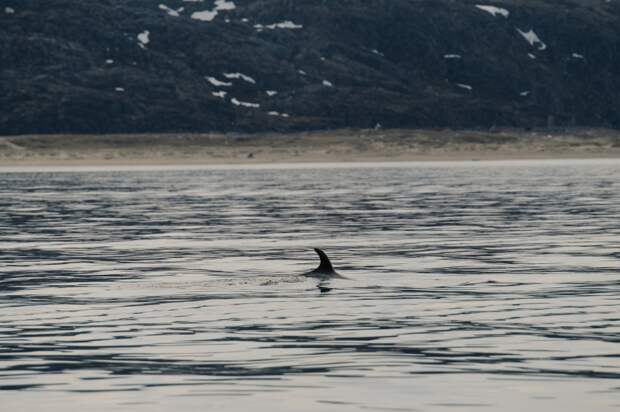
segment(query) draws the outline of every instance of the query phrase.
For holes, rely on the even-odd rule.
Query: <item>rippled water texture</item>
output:
[[[171,170],[2,172],[0,180],[0,411],[214,410],[221,411],[429,411],[460,410],[617,411],[620,407],[620,161],[392,164],[337,167],[326,165]],[[317,266],[314,246],[325,248],[339,272],[348,278],[321,284],[296,275]]]

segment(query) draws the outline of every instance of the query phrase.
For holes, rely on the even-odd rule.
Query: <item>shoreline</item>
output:
[[[270,133],[252,134],[129,134],[107,135],[33,135],[0,137],[0,167],[42,167],[169,166],[193,166],[327,163],[470,161],[566,159],[620,159],[620,131],[608,129],[570,129],[558,131],[528,131],[508,129],[496,131],[468,131],[404,129],[380,130],[342,129],[338,130],[285,134]]]

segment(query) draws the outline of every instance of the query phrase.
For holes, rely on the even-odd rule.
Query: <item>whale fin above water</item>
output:
[[[320,264],[318,268],[315,271],[327,273],[335,272],[331,263],[331,262],[325,252],[320,249],[316,248],[314,248],[315,252],[319,255],[320,259]]]
[[[320,264],[317,268],[312,271],[306,273],[303,275],[309,277],[324,278],[344,278],[336,272],[333,267],[330,260],[326,254],[321,249],[315,248],[315,252],[319,255],[320,259]]]

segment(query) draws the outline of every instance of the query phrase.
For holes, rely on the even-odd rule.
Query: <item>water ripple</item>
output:
[[[66,409],[69,400],[98,393],[115,392],[115,399],[102,401],[101,410],[150,410],[154,403],[192,409],[206,398],[223,410],[246,410],[249,396],[258,410],[446,410],[489,407],[519,411],[531,402],[546,410],[582,410],[583,402],[597,405],[597,411],[612,410],[620,403],[620,165],[614,161],[422,164],[342,167],[236,168],[182,170],[27,172],[0,174],[0,402],[34,411],[44,402],[52,410]],[[321,283],[297,276],[317,263],[311,247],[324,247],[347,279]],[[283,396],[299,401],[288,409],[276,401]],[[519,393],[513,392],[515,382],[539,381],[545,385],[521,384]]]

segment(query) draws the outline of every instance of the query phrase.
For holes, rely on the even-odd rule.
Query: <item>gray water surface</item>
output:
[[[165,411],[477,411],[481,410],[616,411],[620,409],[620,161],[497,162],[279,166],[100,171],[0,171],[0,411]],[[344,279],[324,283],[296,276],[319,264],[312,247],[323,247]]]

